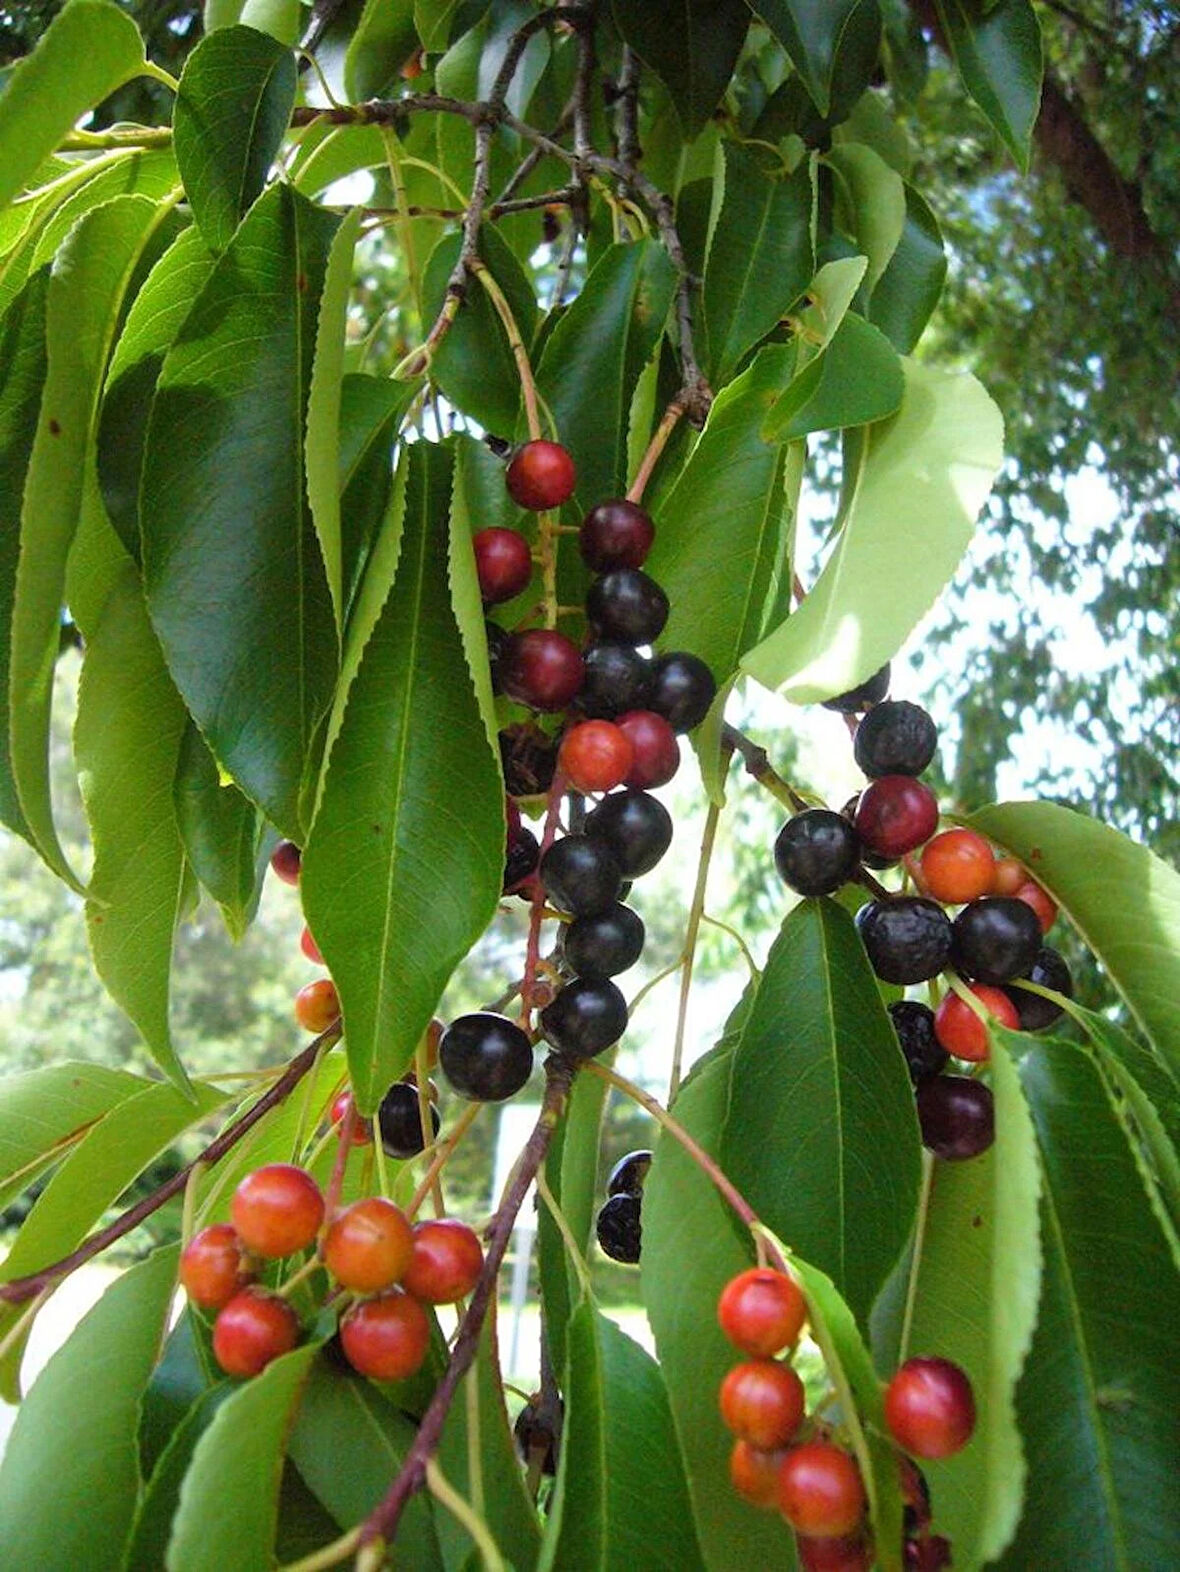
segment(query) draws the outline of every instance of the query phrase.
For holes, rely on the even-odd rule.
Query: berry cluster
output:
[[[652,1160],[652,1152],[646,1148],[627,1154],[616,1163],[608,1178],[605,1201],[596,1217],[596,1235],[603,1252],[611,1259],[624,1264],[637,1264],[640,1258],[641,1246],[641,1209],[643,1189]]]

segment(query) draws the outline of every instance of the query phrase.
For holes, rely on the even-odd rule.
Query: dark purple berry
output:
[[[597,504],[587,515],[580,529],[580,547],[584,561],[594,572],[604,572],[614,568],[640,568],[647,556],[654,539],[654,526],[650,517],[642,507],[625,499],[613,499]]]
[[[641,1252],[641,1200],[639,1194],[617,1194],[608,1198],[598,1213],[596,1221],[596,1236],[603,1251],[610,1259],[625,1264],[638,1264]]]
[[[629,907],[616,902],[604,912],[593,916],[580,917],[565,929],[563,944],[563,956],[565,963],[577,976],[611,977],[629,969],[639,958],[644,945],[645,929],[641,918]]]
[[[716,695],[717,687],[713,674],[705,662],[688,652],[670,652],[657,658],[652,669],[650,691],[646,707],[666,719],[677,734],[691,731],[706,717]]]
[[[638,877],[654,868],[668,849],[672,838],[672,823],[670,815],[659,800],[642,790],[628,789],[607,795],[587,816],[584,827],[586,834],[603,841],[615,854],[626,878]]]
[[[949,960],[952,936],[951,922],[943,908],[933,901],[917,897],[897,897],[886,900],[878,900],[861,907],[856,916],[856,923],[875,973],[884,981],[906,985],[928,980],[943,970]]]
[[[625,1155],[613,1167],[607,1181],[607,1197],[619,1195],[637,1195],[642,1192],[652,1161],[652,1151],[645,1149],[640,1149]]]
[[[599,638],[637,645],[651,644],[658,637],[666,622],[669,610],[668,597],[656,582],[638,569],[618,568],[607,572],[593,582],[586,596],[586,613]]]
[[[907,701],[886,700],[874,706],[858,725],[854,745],[854,755],[858,766],[870,778],[892,775],[918,776],[932,761],[937,745],[937,730],[931,717],[924,709]]]
[[[1023,901],[1013,897],[982,897],[966,905],[954,920],[951,959],[956,968],[970,978],[986,984],[998,985],[1028,973],[1043,948],[1041,927],[1035,912]]]
[[[420,1154],[424,1149],[421,1115],[417,1087],[410,1082],[395,1082],[385,1095],[378,1109],[378,1124],[383,1147],[387,1154],[399,1160],[406,1160]],[[437,1110],[432,1103],[428,1103],[433,1139],[438,1134],[441,1121]]]
[[[860,845],[855,830],[842,815],[825,808],[812,808],[796,814],[781,828],[774,845],[774,858],[779,875],[790,888],[807,898],[832,894],[852,877],[859,863]]]
[[[1049,999],[1017,986],[1005,989],[1017,1009],[1020,1019],[1020,1030],[1027,1032],[1043,1031],[1055,1023],[1063,1013],[1061,1007]],[[1056,950],[1046,946],[1041,949],[1027,974],[1028,980],[1061,994],[1067,998],[1073,998],[1073,982],[1067,963]]]
[[[506,792],[513,797],[528,797],[547,793],[555,773],[559,744],[533,723],[521,723],[509,727],[499,733],[499,742]]]
[[[607,980],[578,978],[567,984],[541,1012],[540,1023],[543,1035],[557,1050],[574,1059],[593,1057],[619,1040],[626,1028],[628,1015],[625,997],[615,984]]]
[[[919,1001],[902,1000],[889,1005],[888,1010],[910,1073],[911,1080],[915,1086],[941,1073],[947,1064],[949,1056],[939,1043],[934,1032],[934,1012]]]
[[[504,694],[535,710],[550,713],[564,710],[576,696],[583,680],[584,668],[581,652],[567,636],[553,629],[536,628],[509,635],[498,662],[498,675]]]
[[[632,645],[607,642],[591,646],[584,654],[585,675],[578,699],[579,707],[587,717],[612,720],[629,711],[645,707],[651,676],[651,662]]]
[[[916,1103],[923,1144],[941,1158],[950,1161],[966,1160],[979,1155],[990,1147],[994,1140],[994,1106],[991,1090],[979,1080],[960,1076],[940,1075],[924,1082],[916,1090]]]
[[[573,833],[555,842],[542,857],[539,870],[541,882],[548,897],[557,908],[576,917],[592,916],[604,912],[614,904],[619,894],[622,878],[619,862],[612,849],[604,841],[583,833]]]
[[[478,1012],[459,1017],[444,1030],[439,1045],[439,1063],[451,1086],[463,1097],[478,1102],[501,1101],[511,1097],[524,1086],[533,1070],[533,1052],[529,1039],[522,1029],[506,1017],[490,1012]]]
[[[891,672],[890,663],[886,663],[863,682],[853,688],[822,702],[824,708],[846,714],[860,713],[883,700],[888,692]]]
[[[539,844],[535,835],[528,828],[521,827],[514,832],[509,842],[505,862],[502,891],[505,895],[511,893],[536,870],[539,859]]]

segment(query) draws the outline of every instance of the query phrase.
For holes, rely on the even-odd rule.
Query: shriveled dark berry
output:
[[[424,1150],[421,1114],[417,1088],[413,1083],[402,1081],[393,1084],[382,1100],[378,1112],[378,1124],[383,1148],[389,1156],[401,1160],[412,1158]],[[428,1102],[432,1139],[438,1135],[441,1122],[437,1109]]]
[[[852,877],[859,863],[860,845],[855,830],[842,815],[825,808],[812,808],[794,815],[781,829],[774,844],[774,858],[779,875],[790,888],[803,896],[815,897],[831,894]]]
[[[625,1264],[638,1264],[641,1252],[641,1197],[637,1194],[617,1194],[608,1198],[597,1214],[596,1223],[596,1234],[600,1247],[610,1259]]]
[[[522,825],[510,838],[506,854],[502,889],[505,894],[511,893],[536,870],[539,859],[539,844],[534,834]]]
[[[646,707],[665,718],[677,733],[687,732],[695,728],[706,716],[716,695],[717,683],[707,663],[690,653],[677,651],[664,654],[657,658],[652,669],[650,692]]]
[[[548,897],[557,908],[576,917],[591,916],[605,911],[617,901],[622,879],[622,870],[613,849],[603,840],[584,833],[573,833],[555,842],[542,857],[539,871],[542,884]]]
[[[499,732],[499,743],[506,790],[511,797],[526,797],[547,793],[555,773],[559,744],[536,725],[528,722],[511,726]]]
[[[587,515],[580,528],[580,549],[584,561],[594,572],[604,572],[614,568],[640,568],[654,541],[654,526],[650,517],[642,507],[626,499],[610,499],[596,505]]]
[[[966,1160],[979,1155],[994,1143],[994,1103],[991,1089],[977,1079],[957,1076],[941,1075],[924,1082],[916,1090],[916,1104],[923,1144],[941,1158],[950,1161]]]
[[[617,902],[602,913],[579,918],[566,928],[563,941],[563,955],[565,963],[577,976],[611,977],[629,969],[639,958],[644,945],[645,931],[642,919],[630,908]]]
[[[625,878],[638,877],[654,868],[668,849],[672,838],[672,821],[667,809],[654,797],[642,790],[628,789],[609,794],[587,815],[584,827],[586,834],[603,841],[615,853]]]
[[[934,1012],[919,1001],[901,1000],[889,1005],[888,1010],[910,1073],[911,1080],[915,1086],[941,1073],[947,1064],[949,1056],[936,1039],[934,1028]]]
[[[974,980],[988,984],[1001,984],[1028,973],[1043,947],[1041,928],[1035,912],[1022,900],[1012,897],[982,897],[965,906],[954,920],[951,959],[957,969]]]
[[[631,710],[644,708],[651,679],[651,662],[631,645],[606,642],[591,646],[584,654],[584,681],[578,697],[579,708],[590,718],[613,719]]]
[[[856,916],[856,923],[875,973],[884,981],[907,984],[928,980],[943,970],[950,957],[952,930],[950,920],[941,906],[920,897],[896,897],[886,900],[878,900],[861,907]]]
[[[551,1425],[542,1418],[539,1402],[531,1399],[520,1411],[514,1424],[514,1437],[518,1452],[526,1467],[539,1466],[541,1474],[552,1477],[557,1473],[557,1438]]]
[[[637,1195],[642,1192],[652,1161],[652,1152],[647,1149],[640,1149],[625,1155],[613,1167],[607,1181],[607,1197],[619,1195]]]
[[[532,1073],[533,1053],[529,1038],[516,1023],[501,1015],[484,1011],[459,1017],[444,1030],[439,1045],[439,1065],[454,1090],[467,1099],[480,1102],[501,1101],[511,1097],[521,1089]]]
[[[1017,1008],[1022,1032],[1035,1032],[1045,1030],[1062,1016],[1062,1009],[1053,1001],[1019,987],[1005,989]],[[1067,963],[1057,951],[1045,945],[1039,952],[1031,968],[1027,973],[1028,980],[1059,993],[1068,998],[1073,998],[1073,982]]]
[[[504,628],[495,622],[489,620],[484,623],[491,677],[492,692],[498,695],[503,691],[500,679],[499,666],[508,634]]]
[[[659,636],[667,620],[669,605],[667,596],[660,586],[646,574],[635,568],[616,568],[605,573],[593,582],[586,596],[586,615],[600,638],[637,645],[651,644]]]
[[[615,984],[606,979],[578,978],[564,986],[552,1001],[541,1011],[540,1024],[543,1035],[560,1052],[577,1059],[593,1057],[619,1040],[626,1029],[628,1015],[625,997]]]
[[[846,714],[856,714],[883,700],[888,692],[891,673],[890,662],[886,663],[871,676],[854,688],[821,702],[824,708]]]
[[[933,759],[937,744],[937,730],[931,717],[923,708],[908,701],[885,700],[873,707],[858,725],[854,745],[854,754],[857,765],[871,778],[889,775],[919,776]]]

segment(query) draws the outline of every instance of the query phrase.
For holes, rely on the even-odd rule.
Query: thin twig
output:
[[[697,942],[704,906],[708,874],[719,824],[720,810],[716,803],[710,803],[699,855],[696,879],[681,958],[681,974],[673,1054],[668,1096],[669,1104],[673,1101],[680,1087],[683,1051]],[[721,777],[728,771],[729,756],[726,752],[722,760]]]
[[[766,750],[729,723],[722,723],[722,744],[741,756],[746,770],[755,780],[795,812],[802,811],[810,806],[807,800],[776,772],[771,764]]]

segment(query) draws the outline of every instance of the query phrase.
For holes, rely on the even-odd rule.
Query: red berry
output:
[[[340,1321],[340,1338],[344,1352],[351,1365],[361,1374],[376,1380],[389,1381],[403,1380],[415,1374],[425,1360],[430,1341],[430,1321],[420,1302],[400,1289],[355,1304]]]
[[[512,529],[492,527],[478,532],[473,539],[476,569],[482,598],[486,604],[499,604],[512,599],[527,587],[532,577],[533,564],[529,544],[522,535]]]
[[[584,562],[595,572],[605,572],[617,567],[640,568],[646,559],[654,539],[654,525],[645,510],[633,502],[619,499],[599,503],[587,515],[580,528],[580,546]]]
[[[377,1292],[391,1287],[401,1279],[409,1263],[413,1245],[413,1233],[410,1223],[401,1209],[383,1197],[375,1196],[360,1200],[338,1215],[328,1229],[323,1248],[323,1257],[328,1270],[342,1286],[364,1293]]]
[[[306,1030],[315,1034],[322,1033],[338,1021],[341,1013],[339,998],[335,985],[330,978],[321,978],[307,984],[298,991],[294,1003],[294,1012],[298,1023]]]
[[[632,765],[624,781],[630,788],[645,789],[666,784],[675,775],[680,763],[679,748],[675,732],[666,720],[652,711],[636,710],[620,716],[616,724],[631,744],[634,756]]]
[[[558,765],[575,789],[584,793],[609,791],[621,784],[632,769],[635,754],[630,739],[620,727],[606,720],[588,720],[574,726],[564,734],[558,757]]]
[[[792,1346],[798,1337],[806,1316],[806,1306],[802,1293],[790,1277],[769,1268],[751,1268],[731,1280],[723,1290],[718,1303],[718,1319],[725,1336],[740,1350],[757,1357],[769,1358]]]
[[[509,464],[506,474],[506,484],[509,494],[518,506],[535,512],[558,507],[573,494],[576,482],[575,467],[570,453],[560,444],[539,439],[528,442],[518,449]]]
[[[466,1225],[454,1219],[438,1219],[419,1223],[414,1229],[411,1259],[402,1280],[407,1291],[419,1300],[433,1304],[450,1304],[467,1296],[475,1286],[484,1265],[483,1250],[477,1235]]]
[[[737,1436],[764,1450],[771,1450],[785,1446],[797,1432],[805,1413],[805,1392],[801,1380],[790,1365],[767,1359],[748,1361],[735,1367],[728,1372],[720,1387],[720,1408],[723,1421],[728,1429]]]
[[[734,1442],[730,1457],[730,1478],[735,1491],[750,1504],[763,1509],[778,1510],[778,1472],[784,1453],[780,1451],[766,1451],[753,1446],[745,1440],[739,1439]]]
[[[352,1104],[351,1092],[344,1090],[339,1093],[332,1103],[329,1115],[330,1123],[337,1126],[342,1124]],[[354,1121],[351,1144],[356,1147],[370,1144],[372,1140],[372,1129],[369,1121],[358,1116]]]
[[[315,964],[324,964],[323,956],[308,927],[304,925],[300,938],[300,947],[303,954]]]
[[[261,1167],[246,1176],[237,1187],[231,1203],[231,1219],[242,1242],[252,1253],[271,1258],[280,1258],[306,1248],[314,1241],[324,1217],[324,1201],[316,1181],[305,1170],[289,1164],[274,1164]]]
[[[243,1379],[255,1376],[276,1358],[290,1351],[296,1346],[300,1331],[297,1315],[285,1300],[259,1289],[247,1288],[238,1293],[221,1309],[214,1326],[212,1342],[214,1355],[221,1368],[232,1377]]]
[[[866,1508],[865,1492],[856,1463],[849,1454],[828,1442],[816,1441],[791,1449],[783,1460],[779,1474],[779,1503],[782,1514],[796,1531],[807,1538],[830,1539],[853,1535],[860,1525]]]
[[[1028,905],[1035,912],[1043,934],[1047,934],[1056,921],[1058,910],[1056,903],[1035,881],[1027,880],[1014,891],[1014,897]]]
[[[868,1572],[872,1564],[872,1557],[862,1535],[823,1539],[796,1536],[796,1552],[802,1572]]]
[[[909,775],[886,775],[871,781],[860,796],[854,821],[857,834],[866,847],[884,857],[897,857],[923,844],[935,831],[939,817],[937,800],[927,786]]]
[[[991,892],[995,869],[995,859],[989,844],[973,830],[956,828],[939,833],[923,847],[920,861],[922,881],[928,895],[940,902],[954,905],[966,903]]]
[[[181,1254],[179,1268],[179,1281],[193,1302],[203,1307],[221,1309],[251,1278],[237,1232],[228,1224],[215,1224],[201,1230],[193,1236]]]
[[[554,629],[531,629],[509,636],[500,657],[499,676],[503,692],[519,702],[543,712],[560,712],[573,700],[581,686],[584,674],[583,657],[574,642]]]
[[[278,843],[271,855],[270,862],[273,871],[284,882],[294,886],[299,883],[301,867],[301,850],[293,841],[283,840]]]
[[[947,993],[935,1013],[934,1024],[935,1037],[947,1052],[961,1059],[983,1063],[989,1056],[989,1045],[986,1027],[969,1005],[955,993]],[[1000,1024],[1014,1030],[1019,1030],[1019,1015],[1015,1005],[1006,993],[997,988],[982,984],[972,984],[970,990]]]
[[[926,1459],[938,1459],[952,1456],[966,1446],[974,1430],[975,1408],[971,1384],[963,1370],[951,1361],[935,1357],[917,1357],[905,1362],[890,1381],[884,1399],[885,1418],[893,1439],[909,1454]]]
[[[989,893],[995,896],[1013,897],[1024,883],[1028,881],[1028,875],[1022,864],[1014,857],[996,858],[992,886]]]

